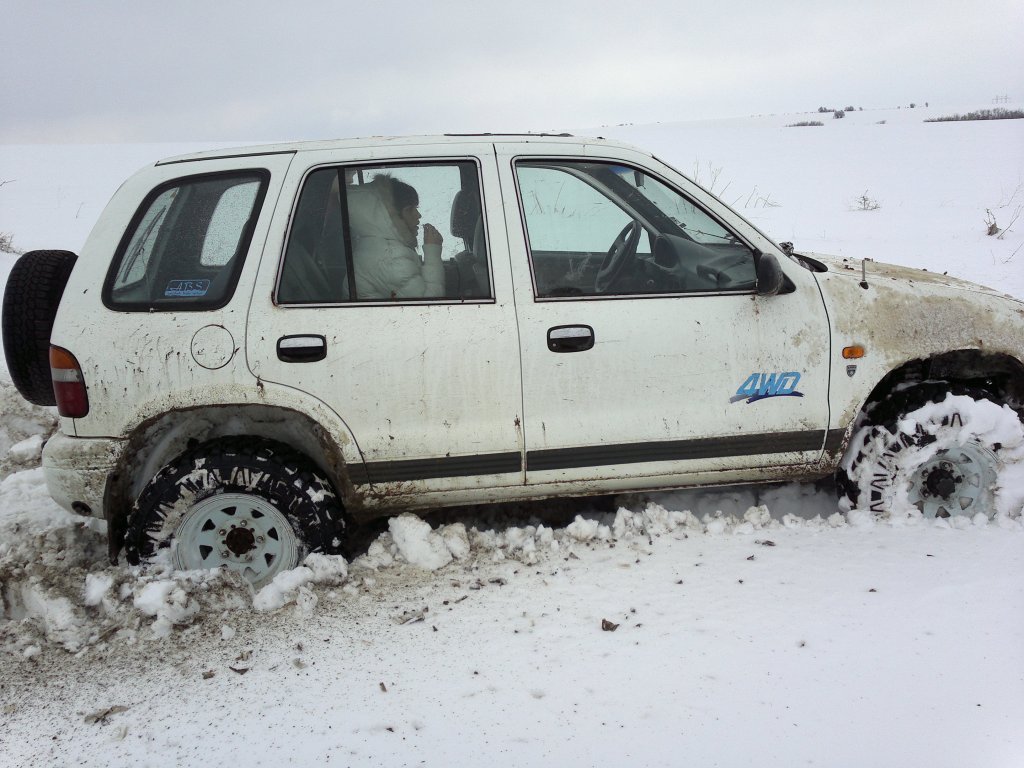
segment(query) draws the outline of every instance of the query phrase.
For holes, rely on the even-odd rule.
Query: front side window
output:
[[[296,206],[280,272],[277,293],[278,304],[329,304],[333,303],[484,299],[492,297],[478,171],[474,162],[456,162],[327,167],[314,170],[305,179]]]
[[[695,203],[651,175],[634,168],[607,162],[552,160],[518,161],[516,171],[537,297],[666,294],[701,292],[752,292],[755,287],[754,251]]]
[[[113,309],[142,311],[201,310],[221,307],[231,299],[265,192],[267,174],[261,170],[188,177],[161,185],[143,202],[118,250],[104,287],[104,302]]]

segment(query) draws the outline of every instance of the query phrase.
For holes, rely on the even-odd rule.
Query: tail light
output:
[[[75,356],[66,349],[50,345],[49,357],[51,373],[57,408],[62,417],[79,418],[86,416],[89,410],[88,396],[83,374]]]

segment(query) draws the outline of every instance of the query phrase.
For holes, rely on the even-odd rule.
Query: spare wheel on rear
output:
[[[49,362],[50,335],[59,303],[77,257],[70,251],[40,250],[26,253],[16,261],[7,280],[2,309],[2,335],[6,361],[13,383],[23,397],[34,405],[55,405]]]

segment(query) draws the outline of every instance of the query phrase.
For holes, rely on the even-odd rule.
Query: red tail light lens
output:
[[[65,349],[51,345],[49,355],[51,374],[57,407],[61,416],[73,418],[81,418],[87,415],[89,410],[88,397],[83,375],[78,362],[74,355]]]

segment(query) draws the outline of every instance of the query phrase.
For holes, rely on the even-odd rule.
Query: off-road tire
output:
[[[58,306],[77,257],[69,251],[40,250],[26,253],[15,262],[9,275],[4,295],[2,314],[2,333],[6,362],[12,381],[23,398],[36,405],[53,406],[55,401],[49,362],[50,337]]]
[[[989,443],[973,438],[962,443],[946,435],[935,456],[910,473],[900,466],[900,457],[935,444],[939,438],[920,425],[912,433],[901,429],[898,424],[909,414],[929,403],[942,403],[948,395],[967,396],[976,401],[986,400],[998,405],[997,398],[984,391],[963,386],[938,382],[924,384],[891,396],[868,409],[868,419],[855,433],[836,478],[841,507],[846,510],[861,509],[887,515],[886,499],[896,486],[902,483],[911,489],[911,498],[926,516],[974,515],[981,512],[990,516],[995,496],[996,478],[1001,467],[999,443]],[[953,413],[929,423],[932,428],[957,426],[955,408]],[[968,504],[958,503],[959,486],[963,483],[963,498]],[[964,478],[973,478],[976,486],[970,487]],[[879,438],[885,447],[879,450]]]
[[[333,554],[340,552],[345,545],[347,518],[332,486],[307,458],[283,444],[252,437],[233,437],[206,443],[184,453],[157,473],[140,494],[128,516],[124,544],[126,558],[131,565],[151,561],[163,550],[177,546],[176,533],[193,524],[190,516],[218,501],[217,497],[224,494],[241,495],[252,500],[258,506],[268,504],[287,521],[291,531],[280,531],[282,538],[294,536],[295,552],[286,565],[269,567],[253,586],[261,586],[287,567],[301,563],[307,554],[314,552]],[[223,565],[246,574],[244,565],[234,562],[235,557],[220,558],[216,551],[210,559],[211,567]],[[195,556],[190,555],[183,558],[192,567],[200,567]],[[172,549],[172,564],[179,555]]]

